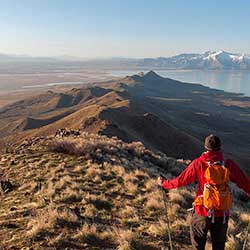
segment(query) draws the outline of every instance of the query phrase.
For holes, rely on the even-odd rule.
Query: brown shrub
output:
[[[50,143],[48,145],[48,149],[53,152],[63,153],[70,154],[78,154],[77,149],[75,141],[70,138],[66,138],[68,139],[56,139]]]

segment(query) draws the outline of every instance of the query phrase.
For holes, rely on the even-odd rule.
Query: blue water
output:
[[[230,92],[242,93],[245,95],[250,96],[250,71],[244,71],[236,70],[232,71],[226,70],[217,71],[213,70],[155,70],[155,72],[164,77],[170,78],[182,81],[184,82],[197,83],[213,88],[224,90]],[[131,75],[139,73],[138,71],[130,70],[116,70],[108,73],[113,76],[120,77]]]

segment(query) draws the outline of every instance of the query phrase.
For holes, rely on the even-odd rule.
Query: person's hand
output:
[[[157,180],[158,185],[161,186],[162,186],[164,179],[164,177],[163,179],[160,175]]]

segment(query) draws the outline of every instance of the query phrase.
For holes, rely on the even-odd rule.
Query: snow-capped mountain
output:
[[[215,52],[207,53],[207,56],[203,58],[204,61],[208,67],[212,68],[216,68],[235,69],[250,69],[250,56],[249,56],[242,54],[234,54],[223,51],[218,51],[220,52]]]
[[[179,69],[250,69],[250,56],[242,54],[236,54],[223,51],[213,52],[209,51],[201,54],[182,54],[171,57],[147,58],[143,59],[138,62],[138,66],[143,67],[147,67]]]

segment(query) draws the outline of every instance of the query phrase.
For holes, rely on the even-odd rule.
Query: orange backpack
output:
[[[230,174],[229,170],[225,167],[223,162],[216,162],[212,164],[208,162],[209,165],[205,172],[205,176],[206,182],[204,186],[204,188],[203,195],[198,196],[194,201],[194,205],[204,205],[209,211],[220,210],[225,211],[230,209],[232,204],[232,198],[230,190],[228,183],[230,179]]]

